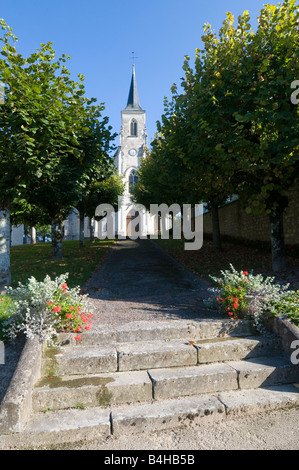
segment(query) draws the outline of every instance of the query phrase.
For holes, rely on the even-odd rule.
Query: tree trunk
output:
[[[280,271],[285,269],[286,265],[285,246],[284,240],[283,217],[283,210],[278,209],[270,214],[271,241],[272,265],[272,269],[275,271]]]
[[[94,228],[95,221],[94,217],[90,217],[89,220],[90,237],[90,242],[94,243],[94,230],[95,226]]]
[[[10,286],[11,282],[10,257],[10,211],[8,208],[0,209],[0,293],[1,295],[5,293],[5,286]]]
[[[30,243],[32,244],[36,244],[36,231],[35,227],[31,227],[30,230]]]
[[[60,219],[57,219],[52,221],[51,227],[52,243],[52,258],[56,259],[60,259],[63,257],[62,246],[63,232],[62,227],[62,223]]]
[[[80,212],[79,215],[80,224],[79,229],[79,243],[81,248],[85,247],[84,246],[84,213]]]
[[[220,234],[219,214],[218,209],[218,205],[211,205],[212,224],[213,234],[213,239],[214,247],[216,251],[222,251],[221,241]]]

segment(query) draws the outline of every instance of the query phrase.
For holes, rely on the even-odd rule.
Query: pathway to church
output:
[[[174,319],[206,318],[212,314],[205,308],[203,300],[211,295],[208,290],[209,286],[206,282],[184,268],[175,261],[152,240],[131,240],[117,240],[109,256],[100,270],[94,274],[91,280],[84,286],[95,309],[94,322],[96,326],[103,324],[114,326],[134,321],[162,321]],[[217,317],[217,313],[213,313],[213,318]]]

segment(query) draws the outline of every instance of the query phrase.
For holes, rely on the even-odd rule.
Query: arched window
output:
[[[129,176],[129,191],[131,191],[134,187],[138,180],[137,172],[136,170],[132,170]]]
[[[137,136],[137,121],[134,119],[133,118],[130,124],[130,135],[133,136]]]

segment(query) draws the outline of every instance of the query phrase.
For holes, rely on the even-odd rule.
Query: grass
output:
[[[19,282],[26,284],[28,279],[32,276],[41,281],[48,275],[53,278],[65,273],[70,273],[67,282],[70,287],[81,286],[90,278],[92,274],[103,261],[110,248],[114,242],[113,240],[96,240],[92,243],[86,240],[84,248],[79,248],[79,241],[63,241],[63,258],[60,260],[53,260],[51,256],[52,248],[50,243],[41,243],[34,245],[23,245],[11,247],[11,273],[12,279],[11,286],[16,288]],[[1,323],[7,319],[7,311],[10,301],[6,295],[0,298],[0,340],[2,334]]]
[[[23,245],[11,247],[11,263],[12,287],[16,287],[19,282],[26,283],[29,277],[33,276],[39,281],[43,280],[47,274],[52,278],[56,277],[67,272],[69,273],[68,283],[69,287],[82,286],[90,277],[102,260],[107,251],[112,245],[114,241],[104,240],[97,240],[92,243],[86,240],[84,248],[79,248],[79,241],[63,241],[63,257],[60,261],[52,259],[51,254],[52,249],[50,243],[41,243],[34,245]]]
[[[270,249],[263,246],[248,246],[240,243],[232,242],[222,242],[222,252],[214,251],[213,242],[209,240],[205,240],[201,249],[196,251],[184,251],[184,240],[165,240],[158,239],[154,241],[178,261],[198,275],[210,281],[209,275],[219,276],[221,270],[230,269],[230,263],[234,266],[236,270],[244,270],[249,271],[253,270],[255,274],[259,273],[273,275],[271,265],[271,254]],[[299,266],[299,254],[294,252],[287,255],[287,263],[289,270]]]

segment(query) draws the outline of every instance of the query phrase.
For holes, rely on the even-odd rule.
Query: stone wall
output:
[[[244,241],[253,241],[270,242],[270,224],[267,216],[263,215],[247,214],[242,208],[239,201],[237,200],[219,209],[219,213],[220,229],[221,235]],[[286,209],[284,217],[284,227],[285,241],[286,245],[299,245],[299,192],[298,188],[294,188],[289,193],[289,207]],[[203,223],[204,234],[212,234],[212,221],[210,213],[205,213]]]

